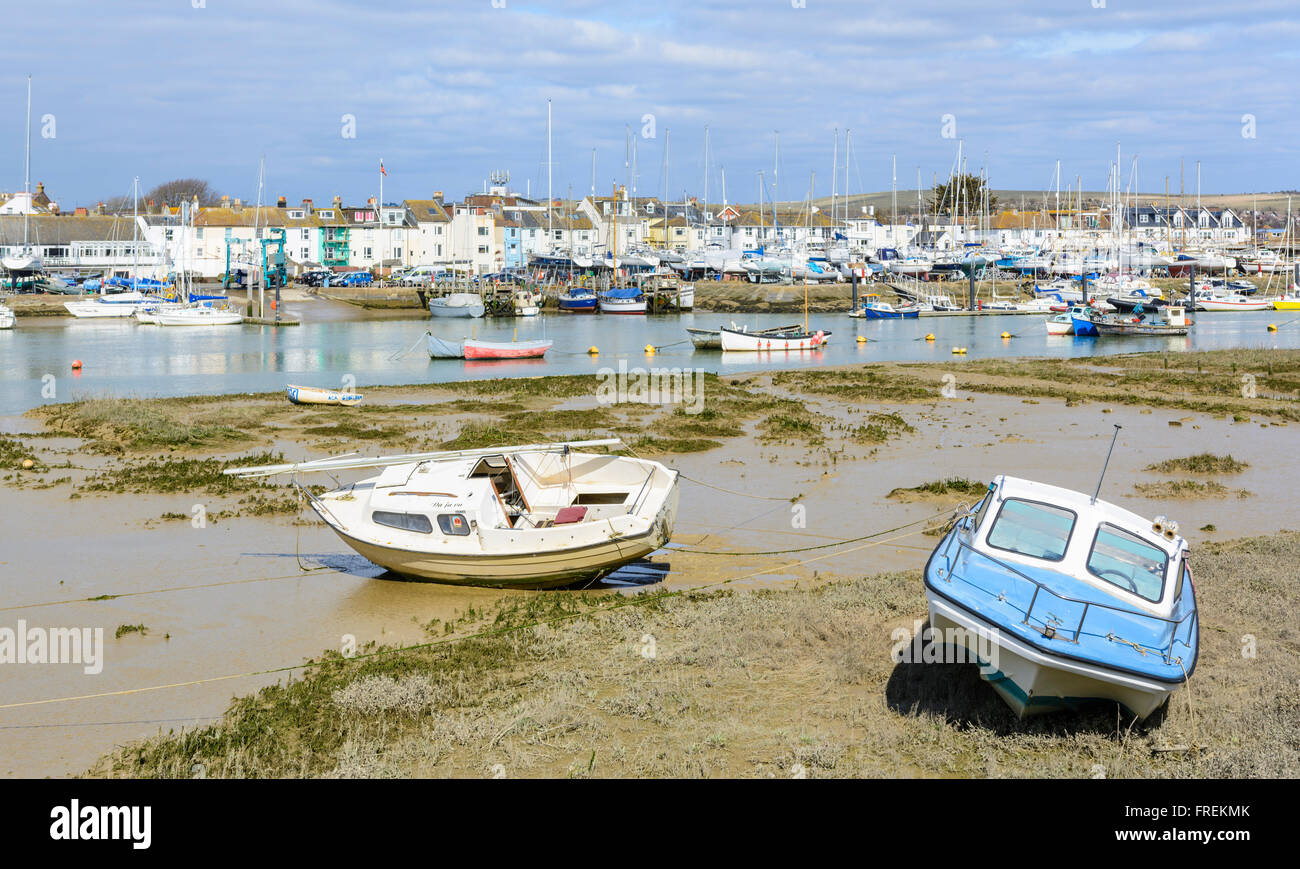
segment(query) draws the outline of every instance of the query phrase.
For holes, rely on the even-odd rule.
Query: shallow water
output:
[[[834,332],[829,344],[821,351],[768,354],[737,354],[694,350],[684,327],[714,328],[733,322],[760,328],[802,322],[799,314],[691,314],[642,317],[550,314],[528,319],[444,320],[376,315],[339,303],[314,300],[289,305],[288,315],[302,318],[302,326],[278,328],[253,326],[166,328],[124,322],[25,317],[14,330],[0,331],[0,417],[45,403],[95,395],[143,397],[278,391],[290,383],[336,387],[352,377],[356,387],[516,376],[592,373],[625,360],[631,365],[701,368],[711,372],[832,365],[879,361],[934,361],[952,359],[955,345],[969,349],[964,359],[1023,356],[1074,357],[1149,350],[1195,350],[1268,347],[1300,348],[1300,323],[1289,323],[1284,312],[1198,314],[1191,335],[1181,338],[1083,338],[1047,336],[1041,316],[937,317],[906,321],[862,321],[839,314],[812,314],[809,326]],[[449,340],[473,336],[490,340],[550,338],[555,342],[545,359],[498,362],[429,359],[421,339],[426,330]],[[652,357],[644,352],[647,343],[662,348]],[[1277,333],[1266,332],[1269,322],[1282,325]],[[83,362],[79,373],[70,369],[74,359]],[[593,345],[601,351],[595,357],[585,352]],[[921,340],[928,332],[936,335],[934,342]]]

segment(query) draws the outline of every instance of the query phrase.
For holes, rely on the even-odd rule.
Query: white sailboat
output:
[[[653,461],[576,450],[620,444],[617,438],[575,442],[501,447],[372,458],[345,457],[285,465],[228,469],[225,474],[250,477],[374,468],[379,474],[319,496],[302,489],[317,514],[350,547],[373,562],[402,576],[450,584],[524,588],[557,587],[600,578],[618,567],[653,553],[670,540],[678,506],[678,472]]]

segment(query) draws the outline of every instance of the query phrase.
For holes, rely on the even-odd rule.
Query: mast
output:
[[[709,193],[709,128],[706,124],[705,129],[704,162],[704,211],[706,215],[705,220],[705,240],[707,245],[708,227],[708,218],[707,220]]]
[[[552,181],[552,102],[548,97],[547,106],[547,214],[548,236],[548,246],[553,245],[553,231],[552,208],[553,204]]]
[[[831,176],[832,180],[831,201],[831,223],[833,228],[837,217],[836,204],[836,191],[838,163],[838,147],[839,141],[838,128],[835,128],[834,135],[834,144]]]
[[[138,200],[139,180],[137,175],[133,182],[133,244],[132,289],[138,289]]]
[[[29,73],[27,82],[26,139],[25,171],[24,190],[28,198],[27,206],[24,210],[24,250],[29,249],[29,215],[34,203],[34,199],[31,194],[30,176],[31,150],[31,76]]]

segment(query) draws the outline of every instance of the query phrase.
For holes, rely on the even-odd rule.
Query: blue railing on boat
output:
[[[1080,644],[1081,638],[1098,638],[1130,646],[1142,655],[1155,652],[1170,666],[1184,666],[1186,661],[1174,651],[1180,645],[1190,652],[1194,651],[1198,625],[1195,607],[1178,618],[1161,617],[1121,605],[1065,596],[1009,564],[975,549],[959,538],[959,529],[953,529],[938,556],[945,561],[937,576],[949,584],[958,581],[1009,607],[1023,616],[1019,623],[1048,639]],[[1009,581],[1003,588],[991,589],[969,577],[972,560],[985,562],[993,568],[992,574]],[[1191,600],[1193,593],[1190,578],[1182,577],[1179,601]]]

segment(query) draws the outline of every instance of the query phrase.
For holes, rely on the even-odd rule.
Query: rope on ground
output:
[[[484,630],[465,635],[444,637],[429,642],[320,661],[157,685],[88,694],[0,704],[0,710],[137,694],[180,687],[188,687],[257,676],[271,675],[333,664],[345,664],[386,655],[427,649],[473,639],[482,639],[510,634],[544,625],[552,625],[586,616],[596,612],[604,612],[651,603],[674,597],[679,597],[749,579],[774,571],[783,571],[830,557],[826,554],[781,565],[776,568],[760,569],[744,575],[690,587],[623,598],[607,606],[603,605],[579,612],[569,613],[518,625]],[[846,551],[859,551],[892,542],[922,533],[915,530],[895,537],[863,544]]]
[[[755,551],[718,551],[675,548],[668,550],[674,553],[733,556],[789,554],[812,551],[836,547],[851,543],[872,539],[881,535],[896,532],[915,525],[930,522],[935,519],[949,515],[948,510],[940,513],[887,529],[869,534],[834,542],[805,547],[775,550]]]
[[[796,503],[805,496],[797,495],[792,497],[764,496],[731,490],[689,477],[679,471],[679,476],[683,479],[701,486],[729,494],[750,498],[755,500],[778,501]]]

